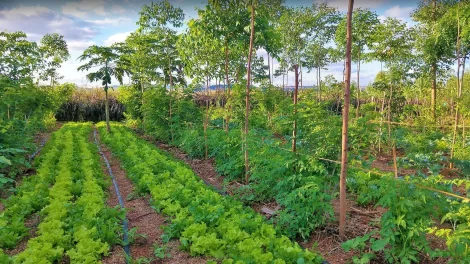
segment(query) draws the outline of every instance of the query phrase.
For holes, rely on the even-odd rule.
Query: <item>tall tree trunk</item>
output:
[[[435,123],[436,121],[436,100],[437,80],[437,62],[434,62],[431,67],[432,80],[431,95],[431,106],[432,118]],[[433,0],[433,7],[432,18],[435,23],[436,21],[436,17],[435,19],[437,1]]]
[[[343,84],[345,82],[346,68],[346,60],[344,60],[343,67]]]
[[[207,133],[209,118],[209,77],[206,77],[206,110],[204,122],[204,137],[205,155],[205,159],[209,158],[208,157],[208,138]]]
[[[389,146],[391,147],[392,151],[392,155],[394,166],[394,170],[395,178],[398,178],[398,171],[396,155],[396,148],[395,143],[396,142],[392,141],[391,132],[391,120],[392,122],[391,116],[392,112],[391,111],[391,105],[393,94],[393,86],[394,85],[390,84],[389,96],[388,105],[388,138]]]
[[[226,38],[225,45],[225,79],[228,91],[227,101],[226,104],[230,98],[230,93],[231,95],[230,88],[230,84],[228,72],[228,62],[229,64],[228,58],[229,60],[228,55],[229,50],[228,47],[228,41]],[[229,125],[231,114],[231,107],[229,106],[226,120],[226,123],[225,130],[227,134],[229,129]]]
[[[460,69],[461,65],[460,48],[460,22],[459,15],[460,1],[459,1],[457,10],[457,14],[458,30],[456,47],[457,61],[457,98],[459,98],[460,100],[461,94],[461,90]],[[455,113],[455,118],[454,122],[455,122],[453,133],[452,143],[450,155],[450,162],[449,167],[452,168],[454,167],[452,160],[454,156],[454,152],[457,134],[459,119],[459,108],[460,107],[456,106]]]
[[[140,78],[141,93],[142,99],[141,97],[142,101],[141,99],[142,107],[144,104],[144,87],[142,78]]]
[[[431,108],[432,116],[434,123],[436,120],[436,98],[437,80],[437,65],[438,64],[434,63],[431,68],[432,78],[431,97]]]
[[[357,101],[356,114],[356,118],[360,117],[359,116],[360,108],[361,101],[360,103],[360,75],[361,57],[361,51],[359,50],[358,58],[357,71]]]
[[[274,61],[272,60],[274,60],[272,56],[271,59],[271,69],[272,77],[272,81],[274,81],[274,74],[275,74],[273,66],[274,65]]]
[[[288,78],[289,74],[288,76],[289,70],[287,70],[286,75],[286,84],[287,88],[289,86],[288,83],[289,85]]]
[[[465,68],[466,58],[464,55],[462,63],[462,74],[461,78],[460,85],[459,89],[461,94],[462,94],[463,88],[464,77],[465,73]],[[463,127],[462,130],[463,143],[463,147],[465,147],[465,117],[463,117],[462,120]]]
[[[351,36],[352,32],[351,24],[354,0],[349,0],[347,19],[347,42],[346,49],[345,72],[344,104],[343,113],[342,138],[341,172],[340,175],[340,202],[339,233],[342,238],[345,234],[346,212],[346,178],[347,174],[348,154],[348,129],[349,109],[350,99],[351,65],[351,47],[352,41]]]
[[[283,72],[283,90],[285,90],[285,75]]]
[[[317,88],[318,90],[318,101],[321,101],[321,90],[319,76],[318,71],[319,73],[319,68],[317,68],[316,71]]]
[[[268,51],[267,55],[268,61],[268,71],[269,79],[269,83],[272,84],[271,75],[271,71],[270,60],[270,56]]]
[[[321,95],[321,91],[322,87],[321,82],[321,69],[319,66],[318,71],[318,82],[320,94],[320,101],[322,100]]]
[[[249,105],[250,93],[251,71],[251,62],[253,49],[255,28],[254,27],[255,11],[255,7],[252,1],[251,6],[251,27],[250,42],[248,58],[247,75],[246,93],[245,100],[246,107],[245,110],[245,115],[244,138],[244,151],[245,173],[245,183],[248,184],[249,178],[249,165],[248,146],[247,142],[248,138],[249,126]]]
[[[297,129],[297,105],[298,89],[299,79],[298,64],[294,65],[295,79],[295,85],[293,103],[294,108],[293,109],[293,118],[294,116],[293,123],[293,127],[292,146],[292,152],[296,153],[296,149]]]
[[[379,137],[378,148],[379,156],[381,153],[381,149],[382,133],[382,129],[384,114],[384,109],[386,96],[386,92],[384,90],[383,95],[383,97],[381,109],[381,116],[379,130]]]
[[[106,82],[105,87],[105,111],[106,127],[108,134],[110,131],[110,125],[109,108],[108,90],[108,86]]]
[[[172,114],[173,116],[172,109],[172,93],[173,81],[171,67],[171,60],[169,60],[169,70],[168,68],[169,76],[169,83],[170,87],[169,94],[170,95],[169,100],[169,116],[170,134],[170,139],[172,142],[174,138],[173,135],[173,125]]]

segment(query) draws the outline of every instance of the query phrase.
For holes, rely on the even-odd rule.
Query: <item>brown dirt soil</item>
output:
[[[162,245],[163,243],[161,238],[163,231],[160,227],[167,223],[167,219],[163,216],[155,212],[150,206],[149,201],[150,197],[139,197],[129,200],[125,199],[132,193],[134,189],[133,185],[126,175],[123,169],[119,166],[119,162],[103,144],[101,144],[101,149],[108,160],[119,187],[119,190],[124,200],[124,204],[127,211],[127,218],[129,222],[129,229],[133,228],[137,228],[137,233],[143,236],[137,236],[134,243],[130,246],[131,255],[134,260],[140,258],[154,258],[153,248],[155,243]],[[179,241],[173,240],[168,243],[168,250],[171,254],[171,258],[167,258],[162,260],[154,260],[150,263],[206,263],[207,258],[189,256],[189,253],[179,250]],[[125,256],[123,248],[116,244],[112,249],[110,255],[103,259],[103,263],[107,264],[116,263],[125,263]],[[107,201],[108,206],[114,207],[119,204],[115,190],[111,184],[108,190],[110,194]],[[108,173],[107,169],[103,161],[102,166],[107,175]]]
[[[379,156],[377,159],[372,162],[371,167],[383,172],[394,172],[395,170],[394,171],[393,161],[391,157]],[[398,174],[399,176],[403,176],[415,174],[417,173],[417,169],[406,169],[398,167]]]

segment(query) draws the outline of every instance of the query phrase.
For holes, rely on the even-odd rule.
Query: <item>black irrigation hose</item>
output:
[[[41,150],[44,146],[47,140],[47,138],[44,138],[42,142],[40,144],[37,150],[29,156],[28,161],[28,162],[32,162],[30,161],[33,160],[35,157]]]
[[[110,165],[106,157],[103,152],[102,152],[96,136],[97,132],[95,127],[93,132],[95,144],[97,145],[100,154],[104,160],[107,167],[113,183],[119,203],[120,207],[123,209],[125,208],[123,200],[121,195],[119,189],[118,185],[113,173]],[[128,234],[128,221],[126,217],[124,217],[123,222],[123,234],[124,246],[124,250],[127,256],[126,259],[126,263],[129,263],[130,255],[131,257],[130,252]]]

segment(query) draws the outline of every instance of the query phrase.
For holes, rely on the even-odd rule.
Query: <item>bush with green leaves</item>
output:
[[[470,233],[468,233],[468,201],[461,203],[439,192],[433,191],[434,189],[448,192],[452,191],[452,183],[440,177],[406,177],[402,179],[394,179],[392,175],[382,176],[377,174],[358,172],[352,179],[348,179],[348,188],[358,193],[358,202],[362,204],[372,204],[388,209],[382,216],[379,225],[381,229],[369,233],[362,237],[358,237],[343,244],[343,249],[359,251],[360,255],[354,259],[355,263],[365,263],[376,256],[377,252],[383,252],[386,261],[390,263],[403,262],[403,263],[418,262],[424,253],[428,258],[449,257],[456,263],[463,260],[468,261],[469,252],[465,249],[470,246]],[[434,233],[438,236],[446,238],[448,249],[444,251],[432,249],[426,237],[427,233]],[[451,223],[454,229],[442,228],[436,228],[436,222],[440,220]],[[461,185],[461,179],[454,184]]]
[[[54,87],[44,86],[37,86],[29,79],[13,80],[0,76],[0,156],[4,156],[10,162],[4,162],[0,163],[0,177],[5,178],[13,179],[26,168],[30,167],[25,158],[26,154],[34,151],[37,148],[33,141],[35,133],[49,128],[55,123],[54,114],[59,107],[61,103],[69,98],[74,88],[74,85],[68,84],[59,85]]]

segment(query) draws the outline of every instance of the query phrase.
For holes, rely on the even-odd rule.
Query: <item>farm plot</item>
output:
[[[85,263],[95,263],[108,253],[111,244],[119,242],[118,230],[120,218],[122,214],[119,210],[107,207],[105,203],[106,196],[105,189],[107,182],[100,166],[100,158],[97,153],[96,147],[89,139],[92,128],[91,123],[68,123],[55,133],[45,147],[39,161],[40,165],[37,174],[24,180],[23,184],[17,189],[17,193],[5,200],[5,210],[0,213],[0,246],[6,253],[0,251],[0,263],[52,263],[56,262]],[[32,214],[39,214],[40,222],[32,236],[26,243],[29,231],[25,223]]]
[[[322,259],[318,254],[301,248],[298,244],[281,235],[272,225],[265,223],[262,217],[240,203],[228,197],[224,197],[207,187],[190,169],[161,152],[149,143],[137,137],[134,133],[124,126],[113,124],[111,133],[106,133],[105,123],[98,124],[102,140],[120,160],[129,177],[141,193],[150,193],[152,197],[152,203],[156,210],[172,217],[169,226],[165,228],[165,240],[168,241],[173,238],[179,238],[182,248],[186,249],[193,255],[204,255],[222,259],[224,263],[289,263],[321,263]]]

